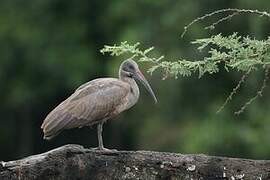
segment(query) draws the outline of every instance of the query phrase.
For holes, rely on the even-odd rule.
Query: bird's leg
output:
[[[104,148],[103,143],[103,141],[102,134],[104,121],[100,123],[97,125],[98,144],[98,147],[97,148],[93,148],[94,150],[105,151],[109,151],[107,152],[112,151],[110,152],[118,151],[114,149],[110,149]]]
[[[103,150],[104,149],[103,142],[102,134],[103,128],[103,123],[105,122],[102,122],[98,124],[97,127],[98,142],[98,149]]]

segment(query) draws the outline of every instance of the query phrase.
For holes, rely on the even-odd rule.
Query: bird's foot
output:
[[[114,152],[118,150],[114,149],[109,149],[102,147],[98,147],[94,148],[91,148],[92,150],[97,151],[110,152]]]

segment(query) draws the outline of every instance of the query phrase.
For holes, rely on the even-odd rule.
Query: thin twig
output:
[[[205,19],[221,13],[230,12],[234,12],[239,14],[241,13],[245,13],[256,14],[261,16],[265,16],[270,18],[270,14],[265,11],[261,11],[248,9],[239,9],[233,8],[229,8],[227,9],[223,9],[219,10],[206,14],[203,16],[199,17],[195,19],[187,25],[184,28],[184,30],[182,34],[181,33],[181,38],[183,38],[187,31],[190,27],[191,26],[196,23]]]
[[[244,112],[247,107],[255,100],[259,97],[262,97],[265,87],[266,89],[268,78],[269,80],[269,67],[265,69],[265,75],[262,86],[261,87],[259,91],[257,91],[257,94],[253,97],[247,102],[246,102],[244,106],[240,107],[242,108],[234,113],[237,115],[239,115]]]
[[[216,113],[220,113],[229,102],[230,101],[231,101],[233,97],[237,92],[240,88],[241,86],[245,81],[250,73],[252,69],[250,68],[241,78],[236,87],[234,88],[233,89],[230,94],[227,98],[223,104],[218,110]]]
[[[233,17],[239,14],[239,12],[234,12],[236,13],[233,13],[223,18],[222,18],[215,22],[211,24],[211,25],[204,28],[205,29],[207,30],[208,29],[212,30],[219,24],[227,20],[229,20]]]

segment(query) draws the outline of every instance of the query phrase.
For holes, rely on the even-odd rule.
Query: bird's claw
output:
[[[97,151],[102,151],[105,152],[103,151],[108,152],[114,152],[118,150],[114,149],[109,149],[102,147],[97,147],[95,148],[91,148],[92,150]]]

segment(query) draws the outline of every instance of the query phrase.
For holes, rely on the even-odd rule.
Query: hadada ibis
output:
[[[102,132],[104,122],[114,117],[120,113],[130,108],[136,104],[139,98],[139,89],[135,80],[137,80],[142,83],[151,95],[156,103],[157,99],[149,84],[139,69],[137,63],[130,59],[129,59],[122,62],[119,70],[119,78],[97,78],[82,85],[69,97],[48,114],[41,127],[43,129],[44,139],[49,140],[58,135],[62,131],[66,129],[77,128],[85,126],[90,126],[97,125],[98,145],[98,149],[105,150],[103,145]]]

